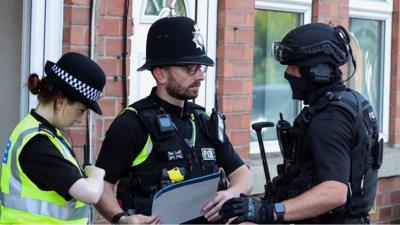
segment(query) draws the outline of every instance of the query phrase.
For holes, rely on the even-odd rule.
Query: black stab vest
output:
[[[364,97],[355,91],[349,89],[337,92],[327,92],[327,94],[319,99],[311,107],[304,107],[299,116],[295,119],[292,129],[296,140],[294,149],[295,159],[295,163],[283,173],[274,178],[273,183],[275,202],[282,201],[289,198],[293,198],[305,192],[318,184],[315,173],[315,163],[313,158],[308,156],[303,150],[306,144],[304,138],[308,131],[308,127],[315,115],[322,111],[327,107],[338,107],[351,115],[353,122],[350,159],[350,182],[348,185],[348,196],[346,204],[320,216],[311,219],[299,221],[290,221],[296,223],[346,223],[356,218],[366,218],[373,204],[375,198],[377,179],[377,170],[381,167],[382,159],[383,141],[379,140],[379,134],[378,125],[372,107]]]
[[[188,135],[183,133],[179,128],[166,132],[161,132],[157,123],[157,116],[163,113],[159,105],[148,97],[133,104],[132,108],[136,109],[138,115],[149,133],[152,143],[151,152],[145,161],[131,168],[130,174],[131,190],[133,197],[135,212],[146,215],[150,215],[151,211],[152,199],[155,193],[162,188],[171,184],[167,171],[173,168],[179,168],[185,180],[210,174],[218,171],[216,160],[215,148],[207,136],[205,118],[208,117],[205,113],[203,108],[193,103],[187,102],[188,111],[190,114],[190,120],[187,117],[185,126],[190,126],[192,131],[191,140],[183,138]]]

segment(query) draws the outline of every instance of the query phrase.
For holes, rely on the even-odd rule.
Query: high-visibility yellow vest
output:
[[[19,122],[13,131],[10,137],[5,150],[2,164],[0,200],[1,201],[0,220],[0,224],[13,224],[18,223],[33,224],[37,223],[46,224],[87,224],[89,216],[89,208],[86,204],[74,199],[67,201],[55,191],[46,191],[42,190],[35,185],[22,170],[18,159],[21,152],[27,142],[36,135],[40,134],[47,136],[64,158],[74,164],[80,172],[80,170],[76,161],[69,151],[70,147],[67,142],[62,136],[61,132],[57,130],[57,137],[50,133],[39,129],[39,122],[31,115],[29,114]]]

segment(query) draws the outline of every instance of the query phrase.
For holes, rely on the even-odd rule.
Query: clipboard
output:
[[[162,224],[179,224],[184,222],[204,215],[202,208],[211,197],[213,197],[218,190],[218,184],[220,180],[220,171],[215,173],[191,179],[167,186],[156,193],[153,199],[152,211],[152,215],[160,215]]]

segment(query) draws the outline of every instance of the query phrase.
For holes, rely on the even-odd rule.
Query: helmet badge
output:
[[[196,23],[194,26],[194,30],[196,31],[192,32],[193,34],[193,39],[192,41],[196,44],[196,48],[201,48],[199,49],[204,50],[204,40],[200,32],[200,29]]]

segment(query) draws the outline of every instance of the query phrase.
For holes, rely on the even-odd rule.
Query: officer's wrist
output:
[[[112,217],[111,222],[111,224],[120,224],[120,221],[122,217],[130,216],[131,215],[125,212],[121,212],[116,214]]]

